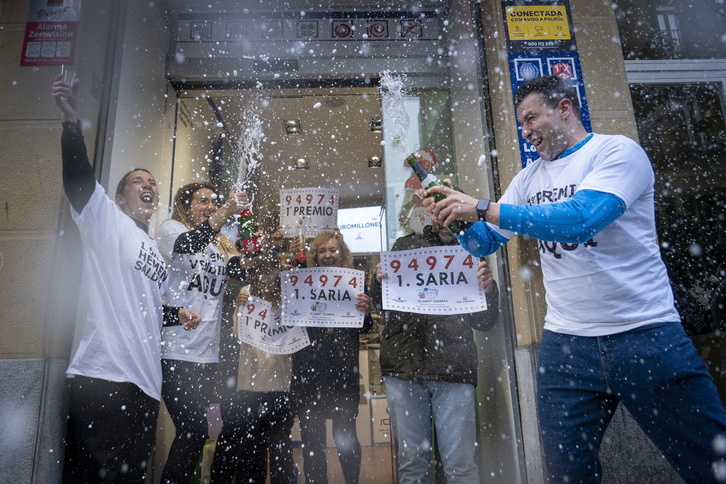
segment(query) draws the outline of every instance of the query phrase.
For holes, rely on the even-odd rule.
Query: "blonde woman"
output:
[[[356,308],[366,314],[364,326],[360,328],[307,327],[311,345],[293,354],[291,391],[294,408],[300,424],[303,447],[305,480],[310,484],[327,483],[327,466],[325,453],[326,419],[332,419],[333,435],[346,484],[358,483],[361,461],[361,449],[356,432],[356,420],[359,402],[359,334],[368,332],[373,324],[370,316],[371,300],[367,294],[359,293]],[[353,268],[352,256],[339,231],[332,231],[321,234],[314,239],[308,254],[307,267],[336,267]]]
[[[246,192],[233,189],[223,205],[213,185],[206,183],[191,183],[179,188],[174,200],[172,218],[162,225],[159,241],[160,250],[170,267],[169,278],[168,304],[192,308],[201,314],[201,322],[195,331],[187,331],[177,326],[165,328],[162,334],[162,396],[177,431],[162,476],[162,483],[189,483],[207,436],[206,410],[212,394],[217,364],[219,360],[222,298],[229,277],[240,279],[246,275],[244,263],[231,240],[218,232],[232,215],[239,212],[248,202]]]

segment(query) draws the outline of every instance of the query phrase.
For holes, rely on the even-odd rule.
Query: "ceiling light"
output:
[[[301,129],[299,120],[285,120],[284,123],[285,130],[287,134],[300,134],[302,130]]]
[[[368,158],[368,167],[371,168],[380,168],[382,165],[382,157],[378,156],[372,156]]]
[[[305,170],[309,169],[309,163],[307,159],[303,158],[297,158],[295,161],[295,169],[305,169]]]
[[[382,132],[382,121],[380,117],[374,117],[373,119],[372,117],[370,124],[370,128],[371,132],[378,133]]]

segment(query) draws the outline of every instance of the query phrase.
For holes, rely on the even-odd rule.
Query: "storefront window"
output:
[[[725,355],[723,340],[726,330],[723,313],[726,284],[726,158],[726,128],[723,110],[723,88],[721,83],[632,84],[631,93],[636,111],[639,137],[652,162],[656,177],[656,202],[657,230],[663,258],[667,266],[676,301],[684,326],[704,358],[722,396],[726,402]]]
[[[628,60],[687,59],[713,59],[726,57],[726,4],[720,0],[692,0],[688,1],[676,0],[623,0],[615,3],[615,12],[618,25],[624,58]]]

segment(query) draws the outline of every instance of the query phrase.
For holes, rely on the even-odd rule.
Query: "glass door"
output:
[[[648,78],[651,82],[631,82],[631,91],[640,141],[650,158],[656,175],[656,205],[657,229],[663,257],[668,269],[677,305],[685,327],[707,364],[722,397],[726,401],[726,327],[723,314],[724,296],[726,289],[726,140],[724,81],[715,74],[712,80],[703,82],[703,71],[693,72],[689,81],[687,73],[661,70],[644,75],[641,63],[639,71],[631,66],[630,81]]]
[[[450,178],[472,195],[492,192],[492,171],[481,168],[480,161],[487,152],[483,75],[471,75],[481,69],[480,37],[472,3],[461,0],[424,2],[432,8],[410,12],[374,4],[341,2],[335,11],[290,7],[285,12],[249,11],[230,1],[229,8],[210,11],[189,0],[179,0],[175,33],[166,70],[177,97],[171,176],[172,191],[195,178],[210,179],[221,185],[238,179],[240,161],[252,143],[245,143],[250,127],[264,134],[258,147],[257,166],[250,179],[250,191],[254,193],[253,210],[268,233],[279,221],[280,188],[337,188],[340,194],[338,220],[341,230],[358,228],[352,211],[371,207],[384,219],[376,238],[383,239],[379,248],[355,251],[356,264],[372,275],[381,249],[386,250],[397,237],[424,227],[415,221],[411,189],[406,184],[413,174],[402,164],[407,153],[426,146],[437,154],[434,172],[442,178]],[[516,388],[513,326],[503,320],[494,330],[475,336],[478,347],[477,422],[477,462],[482,481],[494,475],[503,482],[522,482],[524,468]],[[360,374],[362,387],[357,431],[363,454],[360,482],[394,483],[395,443],[390,441],[384,386],[380,382],[376,345],[383,315],[373,333],[361,340]],[[392,71],[407,78],[403,110],[387,109],[381,95],[381,78]],[[329,432],[327,453],[330,482],[342,482],[338,460]],[[402,143],[390,122],[405,111],[407,143]],[[496,254],[489,262],[501,279],[504,268]],[[502,283],[502,305],[510,304]],[[303,449],[295,449],[298,462]],[[359,238],[356,231],[346,241]]]

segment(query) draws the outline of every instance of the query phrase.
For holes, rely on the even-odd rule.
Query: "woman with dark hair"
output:
[[[127,173],[118,185],[114,203],[94,177],[77,117],[79,79],[68,85],[59,73],[52,84],[52,95],[62,114],[63,131],[61,136],[63,187],[72,209],[71,214],[78,227],[83,247],[83,266],[80,284],[77,327],[67,372],[70,391],[69,417],[63,482],[78,483],[143,483],[154,442],[162,381],[160,346],[162,324],[182,324],[184,329],[193,330],[199,322],[199,314],[188,309],[162,308],[162,297],[168,284],[168,271],[154,241],[148,234],[148,224],[158,205],[158,190],[153,175],[145,169],[136,169]]]
[[[172,218],[162,224],[159,239],[160,250],[169,266],[169,279],[168,304],[193,308],[201,314],[201,323],[196,331],[191,332],[175,327],[163,328],[161,349],[163,380],[162,395],[167,409],[174,423],[176,432],[162,476],[162,483],[187,483],[191,478],[208,433],[206,411],[213,392],[217,364],[219,360],[222,299],[229,276],[240,279],[246,275],[240,256],[231,240],[219,232],[232,215],[239,212],[248,202],[247,193],[233,188],[223,205],[213,185],[209,183],[197,182],[180,187],[174,199]]]
[[[332,419],[333,435],[346,484],[358,483],[361,463],[361,447],[356,435],[356,421],[359,403],[359,334],[369,332],[373,323],[370,317],[371,299],[367,294],[359,293],[356,308],[366,314],[363,328],[307,327],[310,345],[293,354],[291,391],[294,408],[300,424],[304,461],[304,473],[307,484],[327,483],[326,442],[326,419]],[[336,267],[353,268],[352,256],[339,231],[331,231],[318,235],[314,240],[308,253],[307,267]],[[290,249],[295,253],[295,246]]]

